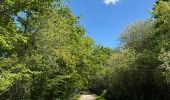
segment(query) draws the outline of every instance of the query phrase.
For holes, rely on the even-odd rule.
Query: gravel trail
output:
[[[79,99],[77,100],[95,100],[96,98],[92,95],[81,95]]]

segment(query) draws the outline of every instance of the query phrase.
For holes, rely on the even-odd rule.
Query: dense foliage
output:
[[[108,61],[106,65],[106,71],[104,75],[99,75],[95,76],[96,78],[92,81],[99,82],[93,86],[90,86],[91,91],[103,96],[109,100],[169,100],[170,96],[170,86],[169,82],[170,76],[169,70],[170,64],[170,11],[170,2],[167,0],[158,0],[154,5],[153,9],[151,12],[153,17],[144,21],[139,21],[135,23],[130,25],[122,32],[120,37],[121,45],[112,55]],[[97,91],[95,90],[97,86]]]
[[[86,31],[79,23],[79,17],[75,17],[67,6],[63,4],[62,0],[0,0],[0,100],[55,100],[57,99],[61,100],[70,99],[73,94],[78,93],[82,90],[88,89],[94,93],[100,95],[108,100],[168,100],[170,97],[170,4],[169,0],[157,0],[153,6],[152,12],[152,17],[143,21],[138,21],[130,25],[121,33],[120,40],[121,42],[119,47],[113,50],[105,47],[96,45],[90,37],[86,36]]]
[[[104,53],[100,54],[100,46],[95,46],[92,39],[89,37],[85,36],[86,30],[78,23],[78,18],[73,15],[69,8],[62,3],[62,1],[44,0],[2,0],[0,3],[0,69],[0,100],[31,100],[44,100],[65,99],[69,98],[72,94],[78,92],[87,85],[89,79],[96,71],[101,69],[103,64],[102,60],[105,54]]]

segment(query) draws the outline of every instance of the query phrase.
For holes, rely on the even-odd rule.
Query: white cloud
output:
[[[104,0],[104,2],[106,5],[113,4],[114,5],[120,1],[121,0]]]

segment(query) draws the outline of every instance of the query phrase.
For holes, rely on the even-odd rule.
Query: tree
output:
[[[1,91],[0,99],[5,100],[5,99],[14,100],[30,99],[37,100],[48,99],[52,100],[57,99],[67,99],[71,95],[76,92],[78,92],[87,85],[90,78],[97,70],[101,68],[98,63],[102,63],[101,58],[94,52],[104,53],[94,49],[95,46],[92,39],[89,37],[85,36],[86,30],[79,24],[78,17],[74,16],[69,8],[63,5],[61,1],[45,0],[47,1],[41,0],[37,1],[33,0],[27,2],[26,0],[20,1],[21,0],[9,1],[2,1],[1,6],[1,13],[3,13],[0,19],[5,19],[2,25],[1,26],[8,31],[8,27],[12,28],[12,31],[9,30],[9,36],[3,35],[2,36],[6,37],[1,39],[5,44],[2,49],[1,55],[1,75],[0,80],[2,80],[0,85]],[[6,17],[8,15],[12,16],[10,20],[14,28],[7,24],[8,20]],[[13,30],[16,31],[16,36],[13,36]],[[17,35],[19,38],[15,39]],[[7,48],[9,44],[9,48]],[[95,55],[94,57],[91,55]]]
[[[121,39],[122,43],[122,48],[120,48],[119,52],[113,54],[111,60],[110,58],[110,63],[108,69],[108,75],[106,76],[108,80],[108,84],[106,97],[108,99],[113,99],[113,98],[117,100],[123,99],[132,100],[161,100],[159,99],[168,100],[166,99],[170,97],[169,96],[168,90],[169,91],[168,85],[165,81],[165,76],[161,73],[164,73],[164,68],[159,66],[162,66],[162,62],[159,58],[163,57],[164,59],[165,63],[167,63],[167,59],[165,62],[165,59],[169,56],[163,56],[159,57],[161,48],[160,49],[161,46],[166,47],[166,46],[158,43],[157,39],[161,39],[163,37],[159,37],[156,31],[157,29],[161,27],[155,27],[155,22],[152,22],[155,20],[151,21],[144,21],[133,24],[127,27],[125,31],[123,31]],[[168,40],[164,43],[168,43],[169,40]]]

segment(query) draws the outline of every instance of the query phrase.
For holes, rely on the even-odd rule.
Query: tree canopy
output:
[[[145,20],[141,20],[129,25],[121,32],[120,39],[120,47],[113,49],[101,46],[94,43],[93,39],[86,35],[86,29],[79,23],[79,16],[75,16],[69,8],[60,0],[0,0],[0,100],[69,100],[74,94],[79,93],[83,90],[88,90],[91,92],[102,96],[108,100],[168,100],[170,97],[170,4],[169,0],[157,0],[153,6],[151,11],[152,17]]]

